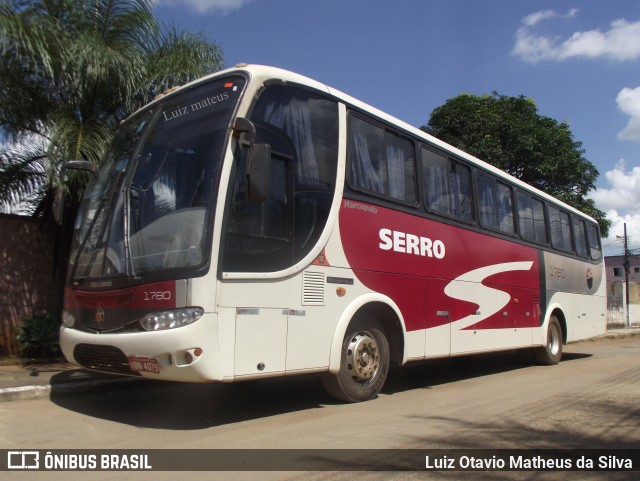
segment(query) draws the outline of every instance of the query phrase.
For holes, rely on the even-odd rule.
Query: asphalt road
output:
[[[552,367],[535,366],[518,353],[503,353],[425,362],[394,369],[382,394],[373,401],[357,404],[336,404],[324,392],[315,376],[227,385],[195,385],[151,383],[131,389],[111,392],[57,396],[47,399],[8,402],[0,404],[0,449],[195,449],[248,448],[293,449],[381,449],[474,449],[607,448],[640,449],[640,336],[577,343],[566,347],[562,363]],[[288,480],[365,479],[637,479],[639,472],[585,472],[579,473],[494,471],[481,473],[389,472],[360,473],[338,472],[282,472],[192,473],[191,479]],[[156,471],[148,473],[91,472],[90,479],[133,479],[174,480],[177,473]],[[88,473],[7,472],[1,475],[3,479],[87,479]]]

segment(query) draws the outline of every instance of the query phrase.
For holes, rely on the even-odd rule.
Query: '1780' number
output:
[[[170,291],[145,291],[144,294],[144,301],[163,300],[170,300],[172,295]]]

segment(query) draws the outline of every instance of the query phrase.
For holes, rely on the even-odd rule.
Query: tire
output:
[[[554,315],[552,315],[549,321],[547,333],[547,341],[545,346],[534,349],[534,356],[537,363],[541,365],[554,365],[560,362],[562,356],[563,336],[561,326],[558,318]]]
[[[328,394],[340,401],[352,403],[366,401],[377,397],[385,383],[389,368],[389,345],[383,330],[377,321],[370,319],[360,319],[350,324],[342,344],[341,365],[338,374],[326,373],[323,378],[323,384]]]

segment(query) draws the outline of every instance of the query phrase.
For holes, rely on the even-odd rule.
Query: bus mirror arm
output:
[[[239,117],[235,119],[233,130],[235,136],[239,137],[239,143],[242,148],[248,148],[247,164],[248,198],[249,202],[260,203],[265,201],[268,196],[270,187],[271,152],[271,148],[269,144],[261,144],[255,143],[256,131],[255,125],[249,120],[243,117]]]
[[[56,190],[53,205],[53,215],[56,222],[60,225],[62,224],[64,209],[64,189],[63,185],[67,170],[83,170],[93,172],[97,171],[97,164],[92,161],[84,161],[76,160],[74,161],[68,161],[62,165],[59,176],[60,181]]]
[[[245,118],[241,117],[237,117],[234,122],[233,129],[234,135],[240,137],[244,134],[248,134],[248,139],[247,139],[250,143],[254,142],[256,134],[256,129],[254,124],[249,120]],[[245,140],[244,138],[240,140]]]

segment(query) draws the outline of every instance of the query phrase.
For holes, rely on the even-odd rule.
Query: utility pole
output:
[[[625,285],[626,323],[627,327],[630,327],[630,309],[629,304],[630,298],[629,281],[630,267],[630,263],[628,258],[629,254],[628,248],[627,229],[627,225],[628,224],[624,223],[624,258],[623,265],[625,272]]]

